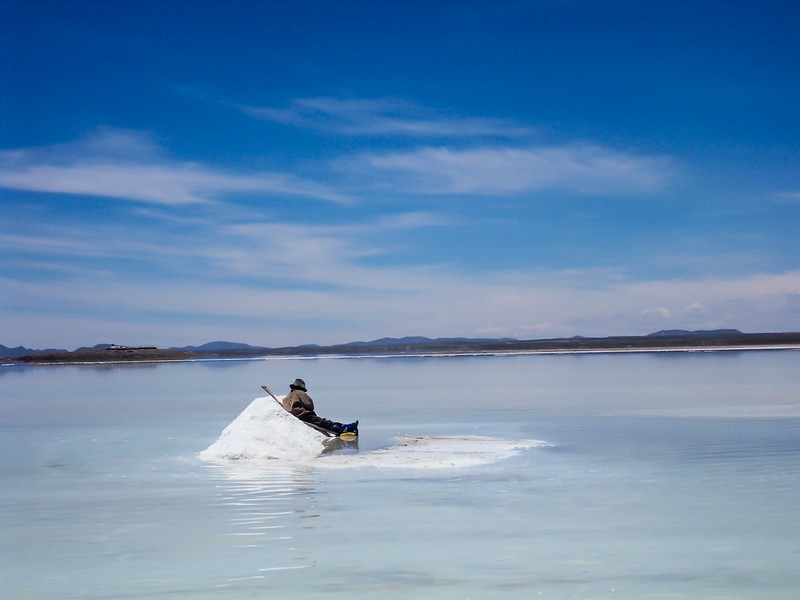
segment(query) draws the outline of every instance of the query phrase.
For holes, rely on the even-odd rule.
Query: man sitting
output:
[[[315,426],[332,432],[337,435],[344,433],[352,433],[358,436],[358,421],[348,424],[344,424],[326,419],[320,416],[315,413],[313,401],[307,392],[306,385],[303,380],[298,378],[290,386],[291,391],[282,401],[283,408],[304,422],[309,423]]]

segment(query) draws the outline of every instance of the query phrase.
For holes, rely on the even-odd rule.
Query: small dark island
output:
[[[153,346],[131,347],[111,345],[105,348],[84,348],[73,351],[50,351],[6,359],[15,362],[43,364],[98,363],[185,360],[195,357],[196,353],[174,349],[160,349]]]

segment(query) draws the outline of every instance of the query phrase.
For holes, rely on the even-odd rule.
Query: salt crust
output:
[[[371,467],[390,468],[432,469],[461,468],[486,464],[509,458],[520,453],[523,449],[542,446],[544,442],[533,440],[506,440],[477,436],[424,436],[400,436],[398,445],[361,454],[327,455],[316,462],[319,467],[336,468]]]
[[[350,454],[324,454],[327,438],[287,413],[273,398],[256,398],[233,422],[223,430],[218,440],[198,455],[202,460],[229,463],[244,461],[250,464],[266,460],[278,460],[285,463],[312,465],[319,468],[352,468],[361,467],[427,469],[461,468],[491,463],[511,457],[525,449],[545,445],[537,440],[506,440],[477,436],[400,436],[397,445],[364,453]]]

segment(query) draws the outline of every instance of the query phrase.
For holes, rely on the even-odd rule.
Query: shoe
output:
[[[356,435],[358,435],[358,425],[359,421],[355,421],[355,422],[348,424],[344,425],[342,431],[342,433],[352,433]]]

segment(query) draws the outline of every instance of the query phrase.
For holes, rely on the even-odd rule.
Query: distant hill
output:
[[[36,349],[29,349],[21,346],[10,348],[0,344],[0,356],[9,358],[46,353],[59,352],[66,352],[66,350],[60,349],[46,349],[42,350]]]
[[[177,348],[173,347],[172,350],[180,350],[194,352],[224,352],[247,351],[262,351],[269,348],[258,346],[253,346],[248,344],[223,341],[215,341],[198,346],[188,346]]]
[[[114,344],[103,343],[88,347],[81,347],[76,350],[77,351],[92,350],[104,350],[110,348],[114,346]]]
[[[687,336],[705,336],[728,335],[740,335],[743,333],[737,329],[698,330],[691,331],[678,329],[673,330],[663,330],[649,334],[645,337],[664,337]]]
[[[354,347],[365,346],[390,346],[401,345],[405,346],[412,345],[441,344],[461,343],[470,342],[494,342],[517,341],[515,338],[439,338],[432,339],[420,336],[406,336],[408,337],[396,338],[387,337],[365,342],[361,341],[342,344],[342,346]]]

